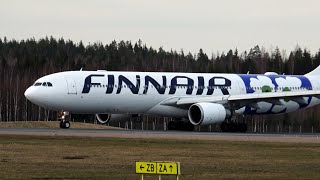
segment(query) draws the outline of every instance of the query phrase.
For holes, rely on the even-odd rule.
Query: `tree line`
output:
[[[320,63],[320,50],[312,54],[308,49],[303,49],[297,46],[293,51],[288,52],[277,47],[271,50],[266,50],[264,47],[256,46],[247,51],[239,52],[236,48],[226,52],[207,54],[201,49],[195,54],[181,50],[165,50],[161,47],[157,49],[146,45],[140,40],[136,42],[126,41],[122,41],[118,42],[114,41],[108,44],[97,42],[92,44],[84,45],[82,41],[75,42],[61,38],[57,39],[51,36],[39,39],[32,38],[18,41],[14,39],[0,38],[0,78],[1,82],[0,91],[0,121],[12,121],[21,120],[25,121],[36,120],[56,120],[56,112],[49,111],[41,108],[27,101],[23,94],[26,89],[38,78],[55,72],[71,70],[95,70],[99,69],[129,71],[181,72],[200,72],[207,73],[211,72],[232,73],[263,73],[271,71],[281,74],[304,74],[316,68]],[[251,122],[253,127],[260,123],[270,127],[283,127],[286,125],[296,126],[303,125],[307,128],[314,127],[319,127],[320,119],[319,106],[305,110],[299,111],[288,114],[275,116],[254,116],[246,117],[246,120]]]

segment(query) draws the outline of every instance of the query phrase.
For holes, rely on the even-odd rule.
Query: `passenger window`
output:
[[[47,85],[50,87],[54,86],[51,84],[53,83],[48,82],[47,81]]]

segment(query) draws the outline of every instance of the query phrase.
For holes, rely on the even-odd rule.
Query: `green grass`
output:
[[[293,143],[238,142],[191,140],[139,139],[111,138],[60,137],[10,136],[0,136],[0,177],[5,179],[9,178],[14,179],[44,179],[140,179],[140,175],[135,175],[135,161],[177,161],[181,162],[181,170],[182,174],[181,179],[302,179],[316,179],[320,177],[320,144]],[[146,176],[145,179],[157,179],[157,176]],[[163,176],[163,179],[175,179],[171,176]]]

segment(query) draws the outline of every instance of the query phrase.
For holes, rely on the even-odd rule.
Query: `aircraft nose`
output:
[[[33,90],[30,86],[24,93],[25,97],[29,100],[31,101],[31,100],[34,95]]]

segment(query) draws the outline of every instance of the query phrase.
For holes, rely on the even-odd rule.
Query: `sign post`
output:
[[[141,179],[143,180],[144,178],[144,174],[148,174],[159,175],[159,180],[161,180],[161,175],[176,175],[177,180],[179,180],[180,170],[180,163],[178,162],[173,162],[157,161],[151,162],[136,162],[136,174],[141,174]]]

